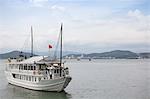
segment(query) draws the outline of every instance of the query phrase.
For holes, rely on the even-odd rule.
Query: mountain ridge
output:
[[[68,51],[69,53],[64,54],[64,56],[62,57],[67,58],[93,58],[97,59],[96,58],[100,59],[104,58],[109,59],[109,58],[122,59],[130,59],[145,58],[150,58],[150,52],[147,52],[137,53],[126,50],[113,50],[113,51],[98,53],[97,53],[81,54],[77,52]],[[27,57],[27,58],[30,57],[31,54],[28,52],[23,52],[15,50],[16,51],[12,51],[7,53],[0,54],[0,59],[15,58],[20,57],[18,56],[23,55]],[[43,54],[44,55],[47,53]]]
[[[24,57],[29,58],[31,55],[32,54],[28,52],[24,52],[15,50],[16,51],[13,51],[5,53],[0,54],[0,59],[14,58],[18,58],[20,56],[26,56]],[[34,56],[37,56],[35,53]]]
[[[16,50],[15,50],[13,51],[12,51],[5,53],[0,54],[0,59],[14,58],[17,58],[21,55],[26,56],[28,59],[31,55],[31,53],[27,52],[20,51]],[[39,55],[44,56],[48,56],[49,54],[49,52],[34,52],[37,53],[33,55],[35,56]],[[64,56],[72,53],[76,54],[80,54],[78,52],[68,51],[64,51],[63,54]],[[54,54],[54,51],[51,51],[52,55]],[[55,54],[58,56],[59,56],[60,53]]]
[[[71,54],[64,57],[69,58],[88,58],[103,59],[113,59],[111,58],[116,59],[131,59],[146,58],[150,58],[150,53],[149,52],[145,53],[146,52],[141,53],[137,53],[126,50],[114,50],[112,51],[99,53],[95,53],[85,54],[75,54],[77,55],[73,54]]]

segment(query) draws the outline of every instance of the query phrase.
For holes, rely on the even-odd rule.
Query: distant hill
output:
[[[103,59],[130,59],[145,58],[150,58],[150,53],[135,53],[130,51],[120,50],[114,50],[114,51],[99,53],[82,54],[81,54],[74,52],[66,51],[68,52],[63,52],[64,58],[88,58]],[[31,54],[26,52],[14,51],[6,53],[3,54],[0,54],[0,59],[14,58],[18,58],[20,55],[25,56],[28,58],[28,56],[29,58]],[[38,55],[48,55],[48,53],[38,53]],[[34,56],[36,56],[35,54]]]
[[[0,59],[14,58],[18,58],[20,56],[26,56],[27,58],[31,56],[31,53],[24,52],[18,51],[11,51],[13,52],[3,53],[5,54],[0,54]],[[34,56],[35,56],[35,55],[34,54]]]
[[[150,58],[150,53],[136,53],[129,51],[119,50],[115,50],[113,51],[101,53],[97,53],[83,54],[71,54],[64,56],[67,58],[94,58],[97,59],[95,58],[100,59],[113,59],[111,58],[116,59],[130,59],[145,58]]]
[[[0,54],[0,59],[14,58],[17,58],[21,55],[26,56],[28,59],[31,55],[31,53],[18,51],[11,51],[11,52]],[[36,55],[34,55],[35,57],[38,53],[38,55],[42,55],[46,56],[50,54],[47,52],[36,52]],[[64,50],[63,55],[73,54],[71,53],[75,54],[78,54],[78,52],[66,51],[65,52]],[[57,56],[59,56],[59,54],[61,53],[57,52]],[[50,52],[52,53],[53,56],[54,51]]]
[[[95,53],[89,54],[86,56],[91,57],[102,57],[106,58],[104,57],[109,58],[115,58],[117,59],[120,58],[118,59],[122,58],[120,59],[125,58],[129,58],[127,59],[132,58],[137,58],[138,56],[136,53],[129,51],[115,50],[115,51],[100,53]]]

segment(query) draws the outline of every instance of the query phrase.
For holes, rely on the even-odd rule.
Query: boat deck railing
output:
[[[25,75],[30,75],[39,76],[43,76],[47,73],[45,71],[35,70],[20,70],[12,69],[7,71],[11,71],[13,73]]]

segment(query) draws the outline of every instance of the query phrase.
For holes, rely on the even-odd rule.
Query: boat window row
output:
[[[60,69],[56,69],[55,68],[54,73],[59,73],[60,71]]]
[[[9,64],[7,67],[9,66],[10,69],[18,69],[18,65],[14,64]]]
[[[13,78],[27,81],[35,82],[39,82],[41,79],[41,77],[31,76],[25,75],[13,74],[12,73],[13,77]]]
[[[13,65],[15,64],[10,64],[9,67],[11,69],[18,69],[19,67],[19,70],[36,70],[36,66],[31,65],[33,64],[30,65],[24,64],[25,65],[21,64]]]
[[[19,70],[36,70],[36,67],[31,65],[21,65],[23,64],[19,65]]]

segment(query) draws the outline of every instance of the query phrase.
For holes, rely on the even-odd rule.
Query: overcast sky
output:
[[[141,52],[150,51],[150,1],[148,0],[0,0],[0,53],[2,53],[14,50],[30,50],[30,28],[32,24],[34,32],[34,45],[35,43],[34,50],[37,51],[48,51],[48,44],[50,44],[54,47],[57,41],[59,30],[60,32],[60,23],[63,22],[63,32],[64,50],[70,51],[90,53],[88,52],[101,52],[114,50],[118,49],[123,50],[130,50],[136,52]]]

